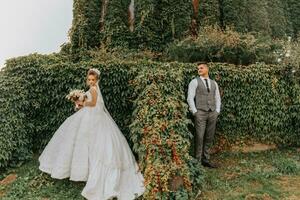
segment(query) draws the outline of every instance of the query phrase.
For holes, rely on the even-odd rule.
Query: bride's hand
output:
[[[75,110],[79,110],[83,107],[84,103],[85,102],[77,100],[75,103]]]
[[[81,101],[77,100],[75,103],[75,105],[79,106],[83,106],[84,102],[85,101]]]

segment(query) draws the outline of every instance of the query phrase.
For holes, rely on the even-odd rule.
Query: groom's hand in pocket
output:
[[[198,111],[197,111],[193,113],[194,118],[195,117]]]

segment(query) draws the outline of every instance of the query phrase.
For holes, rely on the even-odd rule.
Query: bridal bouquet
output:
[[[84,91],[85,90],[81,90],[75,89],[76,90],[71,90],[69,94],[65,97],[69,100],[75,103],[75,110],[78,110],[81,106],[82,108],[83,103],[87,97]]]

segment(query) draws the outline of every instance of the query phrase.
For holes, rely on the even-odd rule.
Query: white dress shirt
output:
[[[195,100],[196,90],[198,86],[198,83],[197,78],[195,78],[189,83],[188,90],[188,95],[187,100],[189,107],[189,109],[194,115],[197,111],[197,109],[195,105]],[[221,105],[221,101],[219,89],[218,85],[215,81],[216,89],[215,95],[216,105],[216,110],[219,114],[220,113]],[[210,77],[207,77],[208,83],[209,88],[211,88],[211,82],[209,78]],[[206,87],[205,79],[204,77],[200,76],[200,77]]]

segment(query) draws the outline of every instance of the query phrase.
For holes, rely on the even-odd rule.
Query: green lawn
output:
[[[213,160],[221,166],[217,169],[206,169],[205,185],[203,187],[203,192],[199,199],[208,200],[216,200],[220,199],[225,200],[269,200],[273,199],[284,200],[300,200],[300,152],[296,149],[277,149],[262,152],[252,153],[241,153],[225,152],[214,156]]]
[[[278,149],[255,153],[244,153],[224,152],[212,156],[214,161],[221,166],[217,169],[205,169],[206,174],[205,183],[203,187],[203,191],[198,199],[208,200],[210,199],[215,200],[219,199],[230,200],[237,200],[241,199],[254,200],[264,200],[277,199],[296,200],[300,199],[300,151],[294,148],[288,149]],[[11,169],[1,173],[0,178],[0,200],[7,200],[31,199],[42,200],[54,200],[73,199],[82,200],[80,193],[86,183],[78,183],[67,180],[57,180],[51,179],[48,175],[41,173],[38,169],[38,163],[36,159],[33,160],[17,168]]]
[[[84,200],[80,193],[83,188],[85,184],[84,182],[72,182],[67,179],[63,180],[59,180],[53,179],[48,175],[38,170],[38,163],[37,159],[33,159],[33,160],[25,164],[20,167],[15,169],[11,169],[5,172],[4,176],[11,175],[15,175],[17,176],[16,180],[9,184],[4,184],[0,185],[0,200],[18,200],[22,199],[39,200],[70,200],[68,199]],[[14,179],[14,177],[11,178]]]

